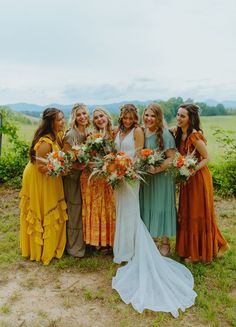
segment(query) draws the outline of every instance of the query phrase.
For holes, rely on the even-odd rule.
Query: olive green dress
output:
[[[85,243],[83,239],[83,234],[82,211],[82,202],[80,186],[80,181],[81,171],[76,170],[72,170],[68,175],[63,177],[64,191],[67,204],[68,221],[67,222],[67,235],[66,250],[69,255],[76,257],[83,257],[85,253]],[[85,135],[79,133],[77,129],[72,128],[67,131],[63,141],[64,144],[67,143],[73,146],[73,145],[83,143],[85,140]]]

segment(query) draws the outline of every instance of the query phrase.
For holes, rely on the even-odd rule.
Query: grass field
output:
[[[223,150],[216,141],[216,137],[213,135],[215,128],[221,128],[227,131],[236,131],[236,116],[212,116],[210,117],[201,117],[202,128],[207,140],[209,154],[210,154],[211,161],[214,161],[221,157],[223,153]],[[21,124],[19,127],[19,134],[21,138],[29,141],[31,140],[36,129],[38,125],[32,124],[33,125],[28,125]],[[7,143],[6,139],[4,139],[3,144],[4,148]],[[172,126],[175,124],[175,120],[169,125]],[[234,135],[236,139],[236,132]]]

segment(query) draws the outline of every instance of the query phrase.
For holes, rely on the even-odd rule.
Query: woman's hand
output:
[[[176,135],[177,131],[177,126],[173,126],[173,127],[168,128],[171,133],[171,134]]]
[[[147,170],[148,173],[155,174],[160,172],[158,169],[159,167],[150,166]]]

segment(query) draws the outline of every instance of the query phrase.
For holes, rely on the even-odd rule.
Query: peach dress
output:
[[[81,186],[82,198],[82,215],[83,223],[84,241],[88,244],[95,246],[112,246],[114,241],[115,221],[115,203],[113,191],[112,187],[106,183],[105,179],[101,178],[92,177],[89,182],[90,174],[84,170],[81,176],[80,182]]]
[[[205,166],[197,171],[195,175],[189,178],[186,184],[181,184],[179,197],[178,220],[176,247],[177,254],[182,257],[191,257],[191,261],[197,261],[210,262],[218,254],[222,254],[228,249],[228,245],[217,226],[214,207],[212,178],[211,174],[207,166]],[[187,139],[186,143],[182,141],[178,150],[183,155],[190,153],[195,149],[194,143],[198,140],[203,140],[205,143],[205,138],[201,132],[193,132]],[[199,161],[201,161],[201,156],[196,150],[196,155]]]

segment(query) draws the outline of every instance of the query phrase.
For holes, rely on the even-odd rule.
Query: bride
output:
[[[125,266],[118,268],[116,275],[112,281],[112,286],[119,294],[124,302],[127,304],[131,303],[135,310],[141,313],[145,309],[156,311],[170,312],[174,317],[178,317],[178,309],[184,310],[193,305],[197,294],[193,290],[194,281],[191,272],[184,266],[168,258],[162,257],[147,229],[140,217],[139,200],[139,182],[136,182],[135,187],[125,184],[115,191],[116,203],[116,228],[114,244],[114,262],[119,263],[125,261],[129,261]],[[132,158],[137,154],[138,150],[142,148],[144,143],[144,135],[142,130],[138,125],[138,119],[137,108],[132,104],[126,104],[121,109],[119,120],[119,129],[115,139],[115,143],[117,151],[123,151]]]

